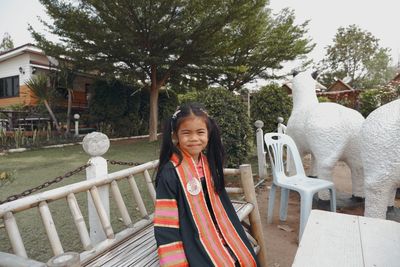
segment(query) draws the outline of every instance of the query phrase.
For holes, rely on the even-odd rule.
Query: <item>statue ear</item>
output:
[[[316,80],[319,74],[317,69],[316,71],[312,72],[311,75],[314,80]]]

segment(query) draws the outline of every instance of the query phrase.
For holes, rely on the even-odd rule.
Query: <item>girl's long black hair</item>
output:
[[[179,164],[181,164],[183,157],[181,152],[173,141],[173,133],[177,133],[177,132],[182,121],[189,116],[193,116],[202,117],[206,123],[208,132],[208,144],[206,149],[206,153],[216,192],[220,193],[225,186],[223,167],[225,160],[225,151],[222,142],[219,128],[214,119],[208,115],[203,105],[196,103],[188,103],[177,108],[176,112],[172,115],[170,119],[166,120],[163,131],[163,137],[161,147],[158,170],[155,183],[158,184],[159,175],[163,168],[169,161],[171,157],[174,153],[178,155],[179,160]]]

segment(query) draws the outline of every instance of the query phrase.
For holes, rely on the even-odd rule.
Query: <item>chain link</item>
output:
[[[106,161],[113,165],[121,165],[136,166],[140,165],[142,163],[131,162],[127,162],[112,160],[108,160]]]
[[[3,201],[0,201],[0,205],[9,202],[19,199],[19,198],[27,196],[42,189],[47,187],[55,183],[57,183],[61,181],[65,178],[67,178],[76,174],[84,170],[91,165],[89,163],[79,167],[72,171],[70,171],[61,176],[59,176],[49,181],[47,181],[40,185],[30,189],[28,189],[19,194],[12,195],[8,197]]]

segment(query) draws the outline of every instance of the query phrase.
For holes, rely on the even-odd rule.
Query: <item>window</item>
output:
[[[0,98],[12,97],[16,97],[19,96],[19,76],[14,76],[10,77],[2,78],[0,80]]]

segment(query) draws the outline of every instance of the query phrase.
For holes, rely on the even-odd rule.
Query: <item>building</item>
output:
[[[31,44],[26,44],[19,47],[0,53],[0,108],[8,107],[12,105],[21,104],[25,106],[32,106],[37,105],[38,101],[25,83],[32,77],[41,73],[48,73],[50,69],[56,69],[57,61],[54,59],[45,55],[43,51],[37,47]],[[88,105],[88,88],[91,83],[93,83],[93,79],[90,75],[84,74],[78,74],[74,80],[73,87],[72,104],[72,108],[86,109]],[[67,101],[66,99],[59,102],[58,104],[62,106],[67,106]]]

